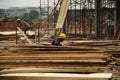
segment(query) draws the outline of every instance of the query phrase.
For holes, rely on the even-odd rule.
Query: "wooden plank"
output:
[[[14,63],[12,62],[21,63],[19,62],[23,63],[21,62],[26,63],[27,63],[31,62],[32,64],[33,62],[40,63],[49,63],[47,62],[52,63],[106,63],[106,61],[101,60],[103,59],[100,59],[96,60],[0,60],[0,63]]]
[[[13,51],[15,50],[11,51],[8,50],[9,51],[5,50],[7,51],[2,51],[4,52],[0,53],[1,56],[5,55],[8,56],[19,56],[17,55],[21,56],[19,55],[23,56],[22,55],[26,56],[24,55],[29,56],[36,56],[34,55],[39,56],[44,55],[42,56],[46,55],[44,56],[50,55],[48,56],[55,55],[63,55],[68,56],[66,55],[70,56],[68,55],[74,55],[72,56],[77,55],[83,55],[87,56],[90,55],[90,56],[94,55],[98,56],[96,55],[102,56],[102,55],[106,56],[109,54],[107,52],[103,52],[91,51],[40,51],[26,50],[28,51],[24,50],[26,51],[20,50],[16,51],[18,50]]]
[[[87,41],[89,40],[84,41],[86,40],[83,41],[83,40],[80,41],[69,41],[69,44],[72,45],[77,45],[75,46],[79,45],[86,46],[84,45],[91,46],[107,46],[114,45],[118,45],[118,43],[113,40],[98,40],[100,41],[92,40]]]
[[[31,45],[33,44],[23,32],[19,27],[17,27],[18,31],[23,35],[27,42]]]
[[[98,68],[103,67],[107,67],[108,64],[102,63],[101,62],[91,63],[93,62],[89,63],[90,62],[86,63],[80,62],[82,63],[78,62],[50,62],[52,63],[48,62],[17,62],[13,61],[15,62],[1,62],[0,65],[1,63],[0,68],[10,68],[23,67],[47,67],[51,66],[56,67],[60,66],[65,67],[85,67],[83,68],[88,67],[92,67],[90,68],[97,66]],[[93,73],[93,70],[91,70],[93,69],[87,70],[91,72],[92,71]],[[100,69],[96,70],[99,71],[100,71]],[[79,69],[78,70],[79,72]]]
[[[77,43],[112,43],[116,41],[114,40],[79,40],[77,41],[70,41],[68,42]]]
[[[32,80],[109,80],[110,79],[112,74],[110,73],[102,73],[88,74],[75,74],[61,73],[20,73],[18,74],[8,74],[0,75],[0,79],[5,80],[17,80],[15,79],[20,80],[29,80],[27,79]]]
[[[97,55],[93,54],[56,54],[58,55],[54,54],[49,55],[51,54],[37,54],[39,55],[35,54],[37,55],[34,54],[32,55],[18,55],[20,56],[15,55],[7,56],[9,55],[4,56],[0,56],[0,60],[4,60],[9,59],[13,60],[16,59],[38,59],[36,60],[43,59],[65,59],[63,58],[68,59],[103,59],[104,57],[104,59],[108,57],[108,55],[100,54],[95,54]]]
[[[63,0],[62,3],[60,11],[57,22],[56,26],[56,30],[57,29],[63,28],[63,26],[67,13],[71,0]]]
[[[106,70],[108,68],[106,67],[102,67],[92,66],[92,68],[87,66],[85,67],[79,66],[81,67],[72,67],[58,66],[48,66],[50,67],[47,66],[45,67],[36,67],[38,68],[34,67],[24,67],[18,68],[8,69],[2,70],[1,69],[0,74],[16,73],[36,73],[49,72],[87,72],[85,73],[90,72],[102,72]]]
[[[37,68],[36,69],[35,68],[33,68],[33,66],[28,66],[28,67],[23,69],[21,68],[20,69],[19,68],[16,70],[16,69],[13,69],[11,70],[11,69],[10,70],[6,70],[6,68],[16,68],[17,66],[15,67],[15,65],[12,65],[11,67],[10,66],[4,66],[4,68],[3,67],[0,67],[0,68],[5,69],[5,70],[2,71],[0,71],[0,74],[5,74],[5,73],[22,73],[23,72],[23,73],[32,73],[32,72],[37,73],[37,72],[40,73],[40,72],[75,72],[76,73],[76,72],[86,72],[87,73],[87,72],[103,72],[108,69],[108,67],[90,66],[90,67],[89,66],[85,66],[85,67],[79,66],[79,67],[78,66],[74,66],[74,67],[71,66],[71,67],[70,66],[39,66],[37,65]],[[14,66],[14,67],[12,67],[12,66]],[[91,68],[91,67],[93,67]],[[36,67],[36,66],[35,67]]]
[[[64,78],[56,77],[58,78],[52,77],[26,77],[16,76],[18,77],[14,76],[16,77],[12,76],[14,77],[8,76],[0,76],[0,79],[3,80],[17,80],[15,79],[20,80],[108,80],[110,79],[102,78]]]
[[[87,50],[92,51],[98,51],[98,49],[85,48],[9,48],[7,49],[12,51],[13,50],[19,51],[17,50],[37,50],[41,51],[39,50],[43,51],[41,50],[47,51],[45,50],[54,51],[59,51],[57,50],[62,51],[64,51],[62,50],[66,51],[64,50],[69,51],[75,50],[73,51],[77,50],[75,51],[89,51]]]
[[[90,57],[94,57],[92,58],[97,57],[97,58],[100,57],[104,57],[102,58],[109,57],[110,57],[111,54],[109,55],[105,53],[101,53],[93,52],[94,53],[90,52],[76,52],[70,51],[72,52],[65,52],[67,51],[64,52],[52,51],[53,52],[49,51],[44,51],[46,52],[42,51],[34,51],[36,52],[32,51],[27,51],[29,52],[26,51],[15,52],[17,51],[13,52],[6,52],[0,53],[1,58],[3,55],[3,57],[6,56],[12,56],[10,57],[15,56],[34,56],[32,57],[37,56],[47,56],[45,57],[50,56],[52,57],[53,54],[53,57],[58,55],[61,56],[63,56],[61,55],[68,57],[66,56],[70,57],[71,56],[74,57],[78,55],[78,57],[83,57],[81,56],[88,57],[89,58]],[[72,55],[73,55],[74,56],[72,56]],[[85,55],[86,56],[84,56],[84,55]],[[96,55],[96,56],[95,57],[95,55]]]

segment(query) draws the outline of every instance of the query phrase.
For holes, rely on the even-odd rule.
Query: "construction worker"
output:
[[[31,28],[30,24],[23,20],[19,19],[15,20],[17,21],[19,27],[20,26],[21,27],[25,34],[26,34],[27,30]]]
[[[61,42],[65,40],[66,38],[66,34],[62,33],[58,36],[60,37],[57,37],[52,41],[51,46],[62,46]]]

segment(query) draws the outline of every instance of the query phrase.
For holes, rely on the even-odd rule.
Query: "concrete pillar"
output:
[[[95,37],[98,38],[100,37],[100,4],[101,0],[95,0]]]

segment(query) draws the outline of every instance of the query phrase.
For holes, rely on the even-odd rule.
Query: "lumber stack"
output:
[[[32,67],[43,68],[46,70],[40,70],[39,72],[43,71],[44,72],[102,72],[108,68],[108,65],[111,59],[109,58],[111,58],[106,52],[98,51],[97,49],[93,49],[87,48],[86,49],[80,48],[60,47],[53,47],[35,46],[30,46],[32,47],[26,46],[10,46],[8,47],[4,47],[4,49],[0,54],[0,67],[1,69],[5,68],[9,68],[26,67]],[[92,51],[89,51],[90,50]]]
[[[72,46],[60,46],[62,47],[56,46],[2,46],[0,49],[0,70],[1,68],[0,75],[1,73],[0,78],[4,80],[16,80],[14,79],[21,80],[46,80],[50,79],[57,80],[63,79],[64,80],[109,80],[110,76],[109,77],[109,78],[100,78],[100,74],[99,77],[91,78],[93,77],[88,77],[88,75],[86,74],[84,75],[87,75],[86,77],[78,77],[74,77],[69,75],[68,77],[62,77],[61,79],[60,75],[56,77],[54,76],[58,73],[66,73],[74,75],[73,73],[75,73],[75,75],[80,73],[91,73],[95,72],[96,73],[100,73],[100,72],[105,75],[104,72],[110,72],[110,73],[112,76],[112,68],[116,63],[120,61],[120,50],[119,41],[114,41],[111,40],[107,41],[89,41],[83,42],[75,41],[71,41],[73,45],[69,44]],[[49,73],[53,73],[54,75],[52,78],[50,75],[42,77],[41,75],[45,73],[47,74]],[[38,77],[34,76],[30,77],[30,74],[32,74],[39,74]],[[27,76],[21,76],[21,74],[25,74]],[[113,71],[113,73],[117,74],[116,73],[116,71]]]
[[[88,40],[90,41],[86,40],[87,41],[83,40],[85,41],[69,41],[69,45],[73,45],[77,47],[82,47],[86,48],[84,47],[88,48],[92,47],[92,49],[98,49],[107,53],[111,55],[113,56],[111,57],[115,57],[113,58],[117,61],[115,62],[120,62],[120,41],[118,40],[96,40],[98,41],[94,40]]]

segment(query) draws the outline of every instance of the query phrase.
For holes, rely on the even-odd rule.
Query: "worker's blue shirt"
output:
[[[52,45],[59,46],[63,46],[60,44],[64,39],[60,37],[55,38],[52,42]]]

